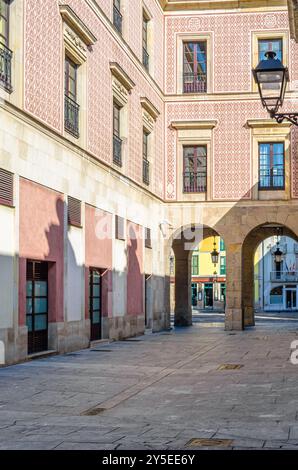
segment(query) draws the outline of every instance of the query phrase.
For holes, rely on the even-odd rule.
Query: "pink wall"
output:
[[[143,263],[143,227],[128,221],[127,224],[127,297],[127,313],[130,315],[142,315],[144,310],[143,305],[144,272]]]
[[[27,0],[25,4],[25,109],[61,133],[63,128],[63,42],[62,21],[57,3],[68,4],[95,35],[97,42],[88,52],[87,64],[88,70],[88,103],[87,107],[88,121],[88,136],[87,149],[98,159],[110,163],[112,159],[112,81],[109,62],[113,61],[118,63],[136,84],[130,96],[129,114],[135,118],[129,120],[129,156],[126,175],[142,185],[142,113],[140,103],[140,97],[146,96],[162,114],[157,121],[155,131],[155,160],[152,165],[152,190],[159,196],[163,196],[164,166],[164,130],[163,101],[148,82],[146,75],[140,72],[119,44],[109,33],[100,19],[83,0],[44,0],[42,13],[36,5],[36,0]],[[138,0],[128,0],[126,4],[125,20],[127,24],[129,46],[141,61],[142,59],[142,3]],[[155,0],[145,0],[153,18],[156,38],[163,38],[163,15]],[[155,79],[161,88],[163,85],[163,42],[157,39],[154,52]],[[102,0],[97,3],[111,19],[112,1]]]
[[[86,318],[89,318],[89,267],[106,269],[107,270],[103,277],[102,283],[103,305],[103,316],[112,316],[112,215],[103,211],[86,204],[85,209],[85,264],[86,268],[85,275],[85,288],[86,308],[85,312]]]
[[[26,260],[30,259],[49,262],[49,321],[63,321],[63,282],[64,260],[64,206],[63,195],[47,188],[27,180],[20,178],[20,225],[19,229],[20,245],[20,277],[19,300],[19,320],[21,325],[25,325],[26,279]]]
[[[218,124],[213,132],[211,162],[212,180],[212,199],[217,200],[236,200],[251,198],[252,181],[251,138],[250,130],[246,125],[248,119],[268,118],[268,114],[262,107],[258,98],[254,101],[244,99],[236,101],[218,101],[215,96],[213,100],[197,101],[188,98],[186,94],[178,102],[166,104],[166,139],[165,144],[166,152],[166,179],[165,183],[166,199],[174,201],[177,197],[177,180],[183,176],[177,173],[177,134],[170,126],[172,121],[181,120],[217,120]],[[165,87],[166,93],[173,94],[177,93],[176,75],[177,33],[211,33],[214,53],[211,58],[213,65],[213,89],[214,93],[231,92],[251,92],[251,40],[253,31],[289,30],[287,11],[275,13],[226,13],[175,15],[166,16],[165,23],[166,55],[166,68]],[[292,162],[292,197],[298,197],[298,157],[297,134],[293,129]],[[297,87],[298,71],[298,45],[290,39],[290,64],[292,87]],[[297,101],[292,101],[284,104],[284,111],[297,108]]]

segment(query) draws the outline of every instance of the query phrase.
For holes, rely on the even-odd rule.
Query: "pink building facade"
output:
[[[207,210],[204,224],[214,226],[225,206],[231,209],[240,202],[244,207],[295,206],[298,195],[298,177],[297,132],[286,124],[278,127],[262,108],[251,74],[264,46],[276,48],[290,69],[291,79],[284,107],[290,111],[298,104],[298,46],[290,31],[286,2],[261,2],[254,8],[235,8],[234,2],[216,1],[211,9],[203,9],[199,2],[186,2],[182,5],[154,0],[44,0],[41,7],[33,0],[0,0],[6,22],[1,43],[1,65],[0,244],[0,336],[5,352],[4,363],[9,364],[46,351],[62,353],[89,346],[90,341],[119,339],[143,333],[147,327],[156,332],[169,326],[169,289],[171,236],[183,226],[199,222],[195,211]],[[282,179],[276,183],[260,171],[260,145],[281,145],[283,150]],[[228,312],[239,312],[232,298]]]

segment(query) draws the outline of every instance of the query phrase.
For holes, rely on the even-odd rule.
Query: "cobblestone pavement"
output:
[[[248,329],[244,332],[224,332],[222,323],[217,329],[210,323],[196,323],[193,327],[140,337],[134,340],[98,345],[92,349],[66,355],[37,360],[18,365],[0,369],[0,449],[181,449],[189,448],[191,439],[212,439],[203,443],[207,449],[220,444],[219,439],[228,439],[221,444],[234,449],[271,448],[298,449],[298,367],[290,363],[290,343],[298,338],[298,322],[258,322],[257,327]],[[223,369],[223,363],[243,366],[236,369]]]

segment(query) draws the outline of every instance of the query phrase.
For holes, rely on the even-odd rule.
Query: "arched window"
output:
[[[270,293],[270,304],[282,304],[283,302],[283,288],[282,286],[278,286],[274,288],[273,288]]]

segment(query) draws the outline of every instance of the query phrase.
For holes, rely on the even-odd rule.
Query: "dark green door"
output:
[[[31,261],[27,261],[26,286],[26,322],[28,329],[28,354],[31,354],[48,350],[48,264],[45,262]]]

